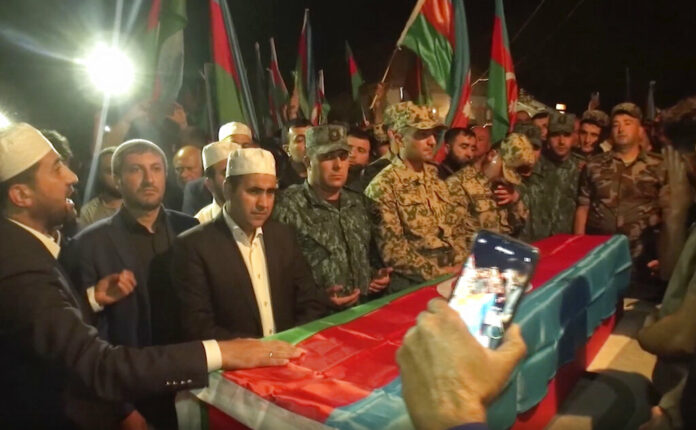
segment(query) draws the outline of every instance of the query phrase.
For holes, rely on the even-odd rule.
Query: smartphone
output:
[[[472,335],[485,347],[496,348],[502,339],[505,329],[512,320],[522,296],[530,287],[530,282],[539,259],[539,253],[537,248],[512,238],[486,230],[480,230],[475,237],[470,254],[453,288],[449,304],[460,316],[467,325]]]

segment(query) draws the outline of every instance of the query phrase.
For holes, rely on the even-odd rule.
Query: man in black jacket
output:
[[[73,428],[79,423],[85,423],[95,411],[84,408],[70,410],[70,399],[65,390],[68,384],[86,390],[94,401],[124,402],[151,395],[205,386],[208,372],[222,368],[229,369],[285,364],[299,353],[294,348],[282,342],[259,342],[252,340],[217,342],[213,340],[139,349],[113,346],[99,339],[96,330],[84,322],[79,303],[65,274],[55,259],[61,249],[53,234],[72,209],[71,195],[78,178],[63,162],[48,141],[34,128],[26,124],[16,124],[0,132],[0,290],[0,384],[4,388],[0,397],[0,428]],[[95,293],[113,298],[125,293],[121,288],[119,276],[110,276],[95,285]],[[102,417],[92,417],[92,423]]]
[[[222,211],[213,221],[196,227],[182,234],[175,243],[173,253],[173,283],[181,295],[183,332],[188,339],[254,337],[267,336],[319,317],[326,311],[326,303],[320,302],[311,272],[296,241],[294,233],[289,227],[267,220],[272,211],[277,183],[274,158],[270,152],[257,148],[237,149],[229,157],[224,191],[226,202]]]

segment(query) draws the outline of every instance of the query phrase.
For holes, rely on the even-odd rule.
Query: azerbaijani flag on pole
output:
[[[284,126],[285,121],[284,121],[282,113],[282,104],[277,104],[277,101],[273,94],[276,89],[275,89],[273,81],[273,73],[271,69],[267,69],[268,75],[268,100],[269,114],[274,127],[277,129],[282,129]]]
[[[359,101],[359,91],[360,87],[364,84],[364,81],[359,70],[351,49],[347,41],[345,42],[346,52],[346,59],[348,67],[351,83],[352,92],[352,96],[354,101]]]
[[[211,25],[213,58],[215,67],[215,81],[217,100],[217,110],[219,125],[233,120],[242,122],[249,126],[257,137],[260,136],[258,124],[256,120],[254,105],[243,60],[234,28],[231,15],[226,0],[209,0]]]
[[[268,136],[273,133],[271,129],[272,127],[271,120],[269,116],[269,111],[267,91],[267,86],[265,80],[265,69],[262,64],[260,49],[260,45],[257,41],[254,46],[255,50],[255,66],[254,81],[255,89],[254,98],[255,96],[254,104],[256,108],[256,117],[263,132],[263,136]]]
[[[275,45],[273,36],[270,39],[270,53],[269,76],[269,107],[271,104],[271,98],[272,100],[271,117],[280,128],[284,123],[285,118],[282,112],[283,107],[287,104],[289,97],[288,90],[280,72]]]
[[[415,53],[438,85],[451,96],[450,108],[445,122],[450,127],[465,127],[469,122],[471,87],[468,30],[463,0],[419,0],[414,9],[398,41],[396,46],[406,46]],[[441,142],[435,156],[435,161],[441,161],[446,156]]]
[[[326,123],[330,109],[330,107],[325,98],[324,79],[323,69],[318,71],[318,78],[314,108],[313,108],[311,116],[311,121],[314,126]]]
[[[495,0],[495,16],[494,21],[488,87],[488,105],[492,112],[493,116],[491,135],[491,141],[495,143],[503,139],[508,132],[514,126],[516,105],[518,96],[518,89],[506,26],[503,4],[503,0]]]
[[[151,97],[153,101],[165,106],[175,101],[181,88],[183,80],[184,52],[184,40],[183,31],[187,24],[186,0],[172,0],[168,1],[152,0],[147,19],[146,38],[152,49],[157,51],[157,61],[155,67],[155,78]]]
[[[298,93],[299,98],[300,110],[306,118],[311,118],[311,112],[314,107],[314,101],[316,93],[316,84],[314,74],[314,69],[312,43],[312,34],[309,16],[309,9],[305,9],[303,24],[298,45],[298,56],[295,71],[295,89]]]

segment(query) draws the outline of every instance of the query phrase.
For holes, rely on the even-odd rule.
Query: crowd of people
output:
[[[94,197],[76,209],[70,198],[79,180],[69,167],[72,154],[62,135],[19,122],[0,131],[0,338],[0,382],[13,389],[0,406],[4,428],[58,427],[107,428],[175,428],[174,392],[206,385],[208,371],[285,364],[302,352],[286,343],[255,340],[405,288],[461,272],[475,231],[485,229],[532,242],[558,234],[626,235],[633,260],[632,292],[662,304],[654,323],[641,331],[641,345],[683,370],[665,393],[693,401],[696,374],[689,376],[689,358],[696,348],[694,235],[690,233],[696,172],[696,99],[691,98],[662,113],[661,122],[646,122],[635,103],[619,103],[607,113],[595,108],[578,115],[556,111],[518,112],[513,130],[500,141],[493,142],[487,124],[447,129],[428,107],[408,101],[377,109],[373,124],[350,125],[338,121],[316,126],[298,117],[290,121],[278,140],[261,140],[241,121],[223,124],[215,141],[188,124],[181,108],[159,129],[142,125],[147,114],[139,104],[111,127],[96,161]],[[405,339],[397,358],[403,372],[404,398],[418,428],[444,428],[485,421],[485,406],[493,399],[526,349],[517,328],[508,331],[508,340],[495,352],[478,346],[456,314],[436,300]],[[655,413],[655,418],[693,423],[693,412],[673,401]],[[460,382],[441,385],[445,369]],[[441,163],[434,162],[436,153],[444,153]],[[483,366],[500,370],[480,372]]]

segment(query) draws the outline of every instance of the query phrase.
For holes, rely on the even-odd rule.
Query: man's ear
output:
[[[32,206],[34,202],[34,191],[29,185],[25,184],[15,184],[10,186],[8,192],[8,198],[11,203],[15,206],[22,208],[27,208]]]
[[[212,195],[216,195],[214,193],[214,182],[209,177],[205,176],[204,184],[206,188]],[[224,184],[223,187],[224,189]]]
[[[288,156],[290,155],[289,152],[289,143],[288,145],[287,143],[282,145],[282,149]]]
[[[303,163],[306,169],[309,169],[310,167],[310,158],[305,154],[303,158]]]

